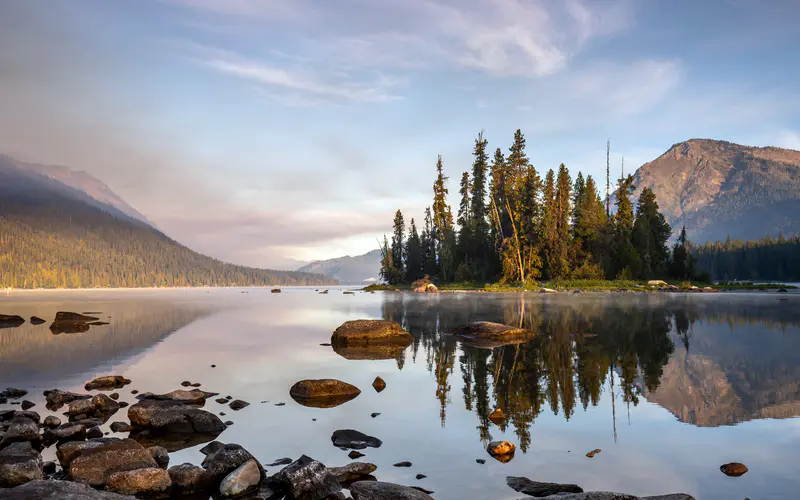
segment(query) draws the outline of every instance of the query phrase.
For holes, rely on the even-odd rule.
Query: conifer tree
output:
[[[486,150],[488,143],[481,132],[476,139],[473,154],[474,158],[472,174],[472,182],[470,198],[471,249],[467,252],[467,256],[472,256],[480,269],[481,278],[486,278],[487,267],[490,263],[489,258],[490,238],[488,220],[486,180],[488,168],[488,158]]]
[[[463,172],[460,184],[459,194],[461,195],[458,213],[456,222],[459,226],[458,240],[460,261],[470,261],[469,256],[472,240],[471,235],[472,229],[472,216],[470,204],[470,194],[472,187],[468,172]]]
[[[507,173],[507,165],[502,150],[498,147],[495,152],[492,165],[491,164],[489,196],[490,196],[489,208],[492,232],[492,240],[495,246],[499,251],[504,238],[510,234],[510,224],[508,220],[508,215],[506,207]]]
[[[422,243],[416,227],[414,219],[412,217],[410,224],[408,239],[406,244],[405,255],[406,260],[405,279],[408,283],[424,277],[424,255]]]
[[[671,276],[676,279],[692,279],[690,261],[690,249],[685,227],[684,225],[678,239],[673,247],[671,265]]]
[[[630,197],[633,193],[633,177],[629,175],[619,179],[615,203],[617,210],[614,216],[614,233],[613,240],[614,262],[614,273],[616,277],[630,278],[637,274],[638,262],[638,257],[631,241],[634,219],[633,207]]]
[[[571,181],[568,169],[562,163],[559,168],[556,184],[555,199],[555,237],[551,255],[551,261],[548,268],[551,279],[562,279],[568,277],[570,268],[570,259],[569,252],[571,244],[570,233],[570,213]]]
[[[434,232],[433,221],[430,207],[425,207],[425,225],[422,236],[422,244],[424,252],[424,256],[423,267],[424,273],[430,276],[434,276],[438,274],[437,264],[436,247]]]
[[[405,229],[404,219],[400,210],[397,210],[394,220],[393,231],[393,235],[391,245],[391,251],[394,268],[394,274],[390,283],[398,283],[402,281],[405,275],[404,245]]]
[[[553,269],[557,267],[556,261],[557,243],[558,208],[556,204],[555,172],[550,168],[545,178],[543,193],[543,202],[541,223],[539,231],[542,244],[542,255],[545,271],[545,275],[549,280],[554,276]]]
[[[663,276],[667,269],[669,254],[667,242],[671,234],[671,229],[664,217],[660,212],[655,193],[649,187],[645,187],[640,196],[637,206],[636,219],[633,226],[632,243],[637,252],[641,264],[639,274],[641,278],[648,279],[658,276]]]

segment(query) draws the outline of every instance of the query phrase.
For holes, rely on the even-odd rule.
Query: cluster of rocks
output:
[[[107,325],[110,323],[101,321],[98,317],[72,312],[61,311],[56,313],[54,320],[50,326],[51,332],[56,335],[64,333],[83,333],[89,330],[90,326],[98,326]],[[22,316],[12,315],[0,314],[0,328],[15,328],[24,324],[25,320]],[[32,316],[29,322],[33,325],[39,325],[47,321],[37,316]]]

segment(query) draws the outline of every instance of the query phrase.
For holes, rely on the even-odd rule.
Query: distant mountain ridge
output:
[[[357,256],[345,256],[337,258],[312,262],[297,269],[298,272],[304,272],[319,273],[338,280],[343,284],[361,284],[366,280],[370,278],[379,279],[381,253],[379,249],[375,249],[365,254]]]
[[[766,235],[777,236],[781,231],[785,234],[800,234],[800,151],[769,147],[748,147],[724,141],[705,139],[692,139],[674,145],[660,157],[640,167],[634,174],[637,199],[643,187],[650,187],[655,192],[660,207],[675,234],[685,225],[690,239],[697,243],[727,239],[728,234],[733,239],[756,239]]]
[[[33,288],[200,286],[219,286],[312,285],[335,284],[336,280],[317,274],[259,269],[229,264],[197,253],[171,239],[147,223],[114,206],[102,202],[87,193],[0,155],[0,287]]]

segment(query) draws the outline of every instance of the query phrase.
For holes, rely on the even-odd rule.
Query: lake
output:
[[[445,293],[434,295],[389,292],[344,294],[341,288],[322,296],[312,288],[286,288],[278,295],[265,288],[219,289],[14,292],[0,297],[0,313],[43,317],[49,323],[0,329],[0,386],[27,389],[35,411],[47,416],[42,390],[56,388],[84,393],[83,384],[96,376],[119,373],[134,382],[120,391],[122,401],[136,402],[131,389],[161,393],[177,389],[184,380],[202,383],[202,388],[252,403],[238,413],[209,399],[204,408],[235,422],[217,439],[242,445],[263,463],[306,454],[332,467],[350,463],[346,452],[331,445],[331,434],[338,429],[355,429],[384,440],[381,448],[364,450],[364,460],[377,464],[377,479],[432,489],[436,499],[516,499],[524,496],[506,487],[505,476],[525,476],[534,480],[579,484],[585,491],[608,490],[646,496],[682,491],[703,499],[783,499],[795,497],[800,489],[800,310],[800,294],[721,293],[717,294],[617,293],[554,294],[516,293]],[[343,321],[362,318],[389,319],[401,323],[416,339],[410,347],[386,360],[386,353],[338,352],[322,345]],[[363,391],[356,399],[334,408],[309,408],[294,402],[287,391],[296,381],[309,378],[336,378],[355,385]],[[536,331],[531,342],[489,349],[463,344],[449,333],[458,326],[476,320],[496,321]],[[52,334],[48,326],[57,311],[91,312],[110,325],[91,327],[88,332]],[[519,448],[510,463],[499,463],[484,451],[487,441],[508,440]],[[172,452],[170,465],[201,462],[200,445]],[[718,466],[730,462],[744,462],[750,472],[738,478],[724,476]],[[507,420],[496,425],[487,417],[495,408],[502,408]],[[386,380],[387,388],[379,394],[370,386],[377,375]],[[108,422],[127,420],[123,409]],[[410,468],[392,467],[403,460],[414,463]],[[596,448],[603,451],[589,459],[585,454]]]

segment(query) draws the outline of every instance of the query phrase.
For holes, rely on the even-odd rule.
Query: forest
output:
[[[781,233],[776,239],[768,236],[755,241],[731,241],[730,236],[723,242],[709,242],[693,248],[693,254],[697,260],[697,266],[708,272],[713,279],[726,281],[737,280],[800,281],[800,236],[786,238]]]
[[[421,232],[412,218],[407,231],[403,214],[398,210],[395,215],[391,240],[385,236],[382,245],[381,278],[389,284],[406,283],[428,276],[442,283],[459,282],[493,282],[523,284],[540,280],[553,281],[572,279],[637,279],[670,278],[678,280],[701,279],[684,229],[671,251],[668,243],[672,230],[660,211],[654,192],[646,187],[635,205],[631,199],[634,189],[632,175],[618,179],[613,194],[607,166],[606,192],[612,196],[601,197],[596,180],[579,172],[573,180],[567,167],[562,163],[556,171],[549,169],[542,179],[525,152],[526,141],[521,131],[517,129],[507,155],[498,147],[490,161],[487,140],[479,133],[474,143],[472,168],[461,175],[459,187],[460,202],[455,217],[447,201],[449,190],[441,155],[437,159],[432,205],[425,208],[425,219]]]

